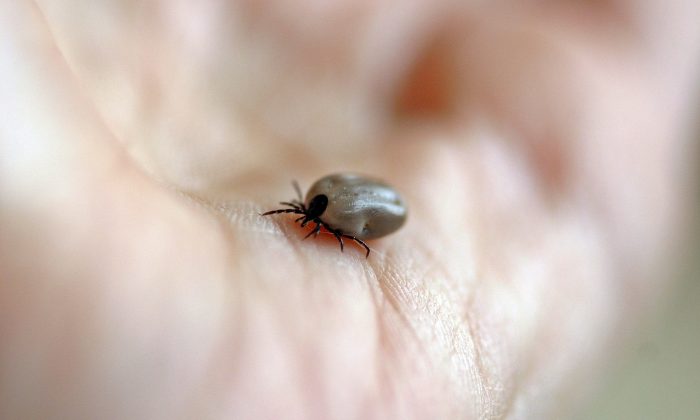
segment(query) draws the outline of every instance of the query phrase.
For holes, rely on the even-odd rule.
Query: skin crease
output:
[[[698,43],[695,2],[487,3],[419,2],[209,2],[98,2],[88,8],[77,2],[6,2],[0,10],[0,383],[0,418],[560,418],[571,411],[623,337],[669,285],[662,271],[683,224],[689,152],[686,125],[691,106]],[[379,175],[401,191],[412,212],[405,226],[393,236],[370,242],[372,257],[350,247],[341,255],[332,236],[301,242],[304,232],[288,218],[264,219],[257,215],[287,195],[293,177],[306,185],[324,174],[348,170]]]

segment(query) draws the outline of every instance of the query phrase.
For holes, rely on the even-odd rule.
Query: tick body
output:
[[[390,186],[379,180],[355,174],[332,174],[324,177],[315,182],[308,191],[304,200],[297,184],[293,183],[299,199],[280,203],[288,208],[274,210],[261,214],[264,216],[282,213],[291,213],[301,215],[295,221],[300,222],[302,227],[312,222],[316,226],[304,239],[312,235],[317,236],[322,227],[332,233],[338,241],[342,252],[344,248],[343,238],[351,239],[365,248],[367,258],[371,250],[363,240],[379,238],[394,232],[404,224],[407,216],[407,207],[398,193]]]

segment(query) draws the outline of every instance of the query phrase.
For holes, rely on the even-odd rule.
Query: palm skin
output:
[[[527,11],[500,6],[473,9],[444,5],[347,4],[299,10],[284,3],[222,5],[157,3],[148,10],[130,4],[96,4],[95,15],[75,15],[76,8],[18,2],[3,9],[0,30],[2,125],[0,136],[0,336],[0,417],[132,418],[558,418],[587,386],[619,336],[666,285],[658,274],[683,221],[685,178],[677,168],[684,157],[681,110],[687,109],[692,72],[680,57],[696,52],[697,36],[677,42],[672,28],[694,28],[688,5],[664,6],[679,24],[648,26],[633,20],[635,6],[599,6],[586,22],[571,19],[570,10],[540,7]],[[297,178],[306,186],[321,175],[347,169],[387,179],[403,193],[411,209],[407,225],[392,236],[369,242],[371,256],[352,246],[340,253],[331,234],[302,242],[308,231],[293,223],[294,215],[267,220],[258,214],[289,197],[289,180]],[[674,41],[673,50],[636,41],[638,33],[662,46]]]

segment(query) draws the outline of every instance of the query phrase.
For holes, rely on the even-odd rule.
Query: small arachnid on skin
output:
[[[351,239],[366,249],[366,258],[370,253],[370,248],[363,240],[379,238],[394,232],[404,224],[407,216],[407,206],[394,188],[379,180],[355,174],[342,173],[325,176],[314,183],[308,191],[304,201],[298,183],[292,182],[298,198],[288,202],[281,202],[286,208],[273,210],[263,213],[262,216],[284,213],[300,214],[294,222],[300,222],[302,227],[315,222],[315,226],[304,238],[318,235],[322,227],[329,231],[339,242],[341,251],[345,250],[343,238]]]

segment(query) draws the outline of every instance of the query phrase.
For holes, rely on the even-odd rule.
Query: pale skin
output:
[[[0,418],[556,418],[575,407],[626,333],[669,286],[665,269],[685,222],[690,157],[687,128],[697,56],[697,6],[688,2],[598,2],[591,4],[508,6],[355,2],[241,2],[235,5],[201,2],[130,4],[12,1],[0,10]],[[293,223],[294,215],[263,218],[258,214],[294,197],[292,178],[306,187],[325,174],[349,170],[384,178],[401,192],[411,208],[407,225],[391,236],[369,242],[371,257],[349,243],[343,254],[330,234],[301,241],[308,231]]]

